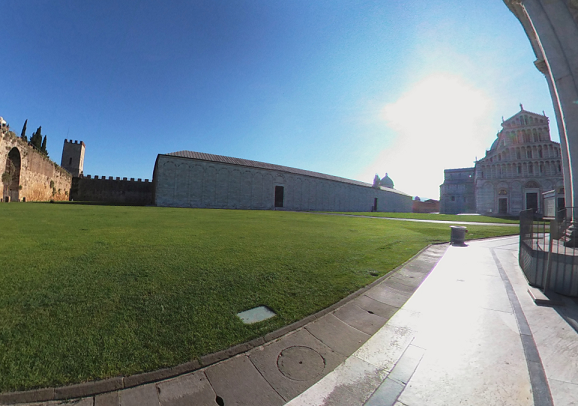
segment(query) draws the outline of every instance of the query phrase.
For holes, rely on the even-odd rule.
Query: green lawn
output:
[[[73,383],[141,372],[178,364],[257,337],[325,308],[404,262],[429,243],[449,240],[448,225],[405,222],[392,222],[373,219],[288,212],[213,210],[59,204],[0,204],[0,354],[0,392]],[[234,314],[264,304],[277,312],[278,317],[250,326],[243,325]],[[468,239],[517,233],[517,228],[489,226],[468,226]]]
[[[442,214],[420,213],[393,213],[371,212],[348,212],[343,214],[365,216],[382,217],[393,218],[416,219],[441,221],[464,222],[498,223],[511,224],[519,224],[519,220],[504,219],[500,218],[477,215],[456,215]]]

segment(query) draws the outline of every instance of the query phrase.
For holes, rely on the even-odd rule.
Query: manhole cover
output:
[[[287,348],[281,352],[277,360],[278,370],[289,379],[300,381],[305,381],[313,379],[321,375],[325,367],[325,360],[318,352],[308,347],[300,346],[296,346]]]

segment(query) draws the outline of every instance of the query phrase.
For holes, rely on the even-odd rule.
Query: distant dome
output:
[[[492,144],[490,150],[495,150],[493,149],[497,148],[499,139],[497,138]]]
[[[394,183],[391,178],[390,179],[388,175],[386,172],[385,177],[382,178],[379,185],[385,187],[394,189]]]

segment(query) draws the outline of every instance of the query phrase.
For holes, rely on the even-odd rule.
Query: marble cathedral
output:
[[[564,207],[564,193],[560,144],[551,140],[548,117],[524,110],[521,104],[521,111],[501,123],[502,128],[493,144],[484,157],[476,162],[474,168],[448,169],[444,171],[444,182],[440,187],[441,213],[449,214],[464,213],[476,213],[489,215],[516,216],[523,210],[532,209],[540,215],[544,210],[543,193],[554,190],[560,207]]]

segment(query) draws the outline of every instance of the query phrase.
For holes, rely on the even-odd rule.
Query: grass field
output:
[[[519,220],[505,219],[493,217],[477,215],[455,215],[443,214],[421,213],[393,213],[371,212],[367,212],[363,213],[359,212],[349,212],[347,213],[340,213],[342,214],[379,217],[412,219],[431,220],[441,221],[462,222],[500,223],[507,224],[519,224]]]
[[[375,219],[287,212],[212,210],[54,204],[11,203],[0,205],[0,366],[0,392],[73,383],[141,372],[178,364],[257,337],[325,308],[404,262],[429,243],[447,241],[450,233],[447,225],[405,222],[392,222]],[[279,315],[271,319],[251,326],[243,325],[235,313],[265,304]],[[468,239],[517,233],[517,228],[489,226],[468,226]]]

